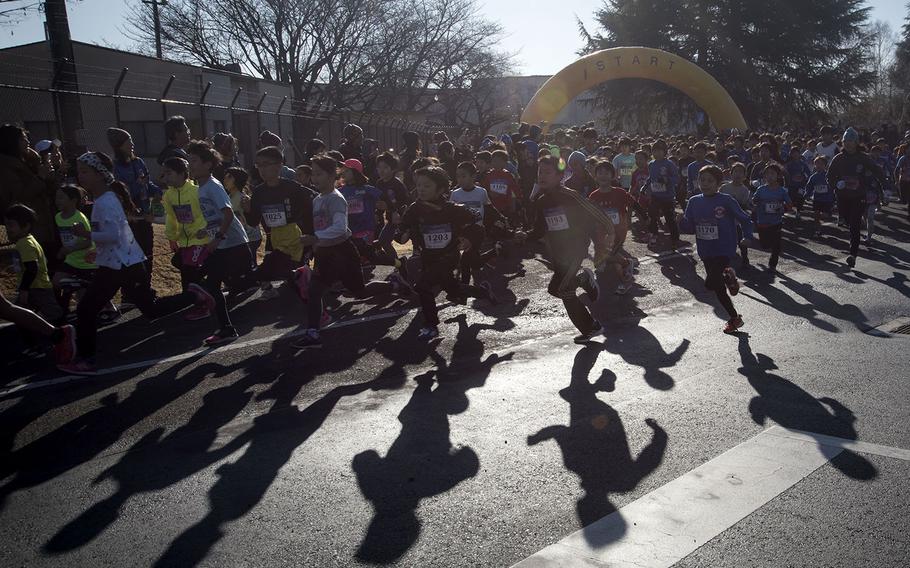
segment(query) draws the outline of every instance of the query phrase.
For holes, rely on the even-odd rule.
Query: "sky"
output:
[[[516,75],[552,75],[578,57],[576,52],[581,46],[576,20],[577,15],[590,31],[594,31],[594,11],[603,4],[603,0],[574,0],[564,3],[569,9],[560,12],[560,4],[542,0],[480,0],[481,13],[503,25],[504,33],[501,43],[504,49],[517,55]],[[129,5],[139,0],[68,0],[71,34],[74,40],[128,49],[132,42],[123,35],[124,22],[129,10]],[[32,9],[30,15],[14,26],[0,26],[0,48],[43,40],[43,16]],[[872,19],[884,20],[897,30],[902,25],[906,10],[906,0],[869,0],[869,5],[873,8]],[[0,3],[0,10],[36,4],[39,0],[16,0]]]

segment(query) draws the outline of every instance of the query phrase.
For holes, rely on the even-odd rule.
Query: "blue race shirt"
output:
[[[350,231],[355,235],[368,232],[375,232],[377,221],[375,212],[377,202],[381,200],[383,194],[380,190],[372,186],[353,186],[345,185],[338,190],[348,203],[348,223]]]
[[[783,217],[786,205],[791,204],[788,190],[782,186],[774,189],[769,186],[765,185],[759,188],[755,193],[752,200],[755,206],[756,222],[759,226],[781,224]]]
[[[788,161],[785,166],[788,178],[787,186],[791,189],[803,189],[807,184],[808,179],[811,175],[810,169],[802,159]]]
[[[710,196],[699,194],[690,198],[680,224],[680,231],[695,234],[698,255],[702,258],[715,257],[731,257],[735,255],[738,243],[736,224],[742,226],[744,238],[752,239],[752,223],[749,216],[730,195],[718,193]]]
[[[674,201],[676,198],[676,189],[679,184],[679,180],[680,176],[678,167],[671,161],[667,159],[653,160],[648,164],[650,193],[652,199],[659,201]]]
[[[835,200],[835,193],[829,186],[827,180],[827,172],[815,172],[810,177],[807,184],[807,199],[810,195],[815,203],[833,203]]]

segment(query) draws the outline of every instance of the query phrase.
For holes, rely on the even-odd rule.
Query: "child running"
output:
[[[814,160],[814,170],[807,183],[807,191],[806,198],[811,198],[814,215],[814,236],[819,238],[822,234],[822,216],[827,219],[831,218],[836,199],[836,193],[830,190],[827,180],[827,167],[828,159],[822,155],[818,155]]]
[[[697,252],[706,269],[705,287],[713,291],[730,318],[723,329],[724,333],[733,333],[744,325],[742,317],[736,310],[730,297],[738,294],[739,286],[735,272],[730,265],[731,258],[735,255],[737,244],[748,244],[752,236],[752,225],[750,217],[731,196],[719,193],[719,188],[723,180],[723,172],[719,167],[710,165],[700,169],[698,182],[702,194],[690,197],[685,211],[679,218],[681,229],[687,233],[696,235]],[[741,225],[745,239],[740,241],[736,228]]]
[[[590,302],[596,302],[599,295],[599,286],[592,270],[588,268],[581,269],[583,260],[587,257],[589,245],[593,236],[596,248],[607,250],[607,243],[613,242],[613,224],[594,204],[582,197],[577,191],[569,189],[562,184],[564,164],[559,157],[545,156],[540,159],[538,167],[538,181],[540,192],[534,202],[534,226],[530,234],[518,233],[519,238],[544,239],[547,245],[549,259],[554,273],[548,285],[548,293],[562,300],[568,316],[580,333],[574,339],[575,343],[584,344],[603,331],[603,327],[591,314],[576,292],[578,288],[584,289]]]
[[[732,196],[743,210],[748,212],[751,208],[751,192],[749,188],[745,183],[747,175],[747,169],[746,165],[740,162],[736,162],[731,167],[730,171],[731,177],[731,181],[723,184],[720,188],[720,193]],[[744,237],[741,225],[737,225],[737,232],[738,238],[741,242],[739,249],[741,258],[740,270],[748,269],[750,265],[748,255],[748,247],[741,243]]]
[[[785,174],[782,169],[776,162],[765,166],[763,173],[765,184],[758,188],[752,198],[752,202],[755,207],[756,222],[760,243],[762,248],[771,250],[768,267],[772,273],[776,272],[782,245],[782,226],[784,213],[792,206],[788,190],[781,185]]]
[[[789,158],[785,166],[787,175],[787,187],[790,198],[796,211],[796,221],[800,220],[803,207],[808,179],[812,176],[808,166],[802,157],[801,147],[798,145],[793,145],[790,150]]]
[[[393,273],[388,282],[373,281],[365,283],[357,249],[351,238],[352,234],[348,224],[348,204],[336,187],[338,162],[332,157],[320,155],[311,158],[312,182],[319,192],[312,202],[313,234],[304,234],[300,239],[303,246],[312,246],[314,251],[314,269],[308,285],[307,328],[300,339],[292,345],[297,349],[316,348],[323,346],[320,331],[322,317],[324,312],[323,297],[333,284],[340,281],[351,295],[360,298],[398,293],[408,295],[412,293],[411,288],[399,274]]]
[[[418,333],[418,339],[429,341],[439,336],[438,308],[435,302],[438,287],[445,291],[451,299],[464,301],[466,297],[483,298],[495,304],[496,299],[488,282],[483,282],[478,286],[457,282],[454,273],[459,264],[459,248],[467,250],[480,246],[483,236],[483,230],[474,213],[463,205],[446,201],[444,195],[452,183],[441,167],[431,166],[417,170],[414,174],[417,201],[408,208],[403,217],[396,240],[402,244],[410,240],[421,252],[422,271],[415,288],[419,298],[425,324]],[[484,191],[480,188],[472,191]]]
[[[202,268],[209,254],[208,246],[210,239],[205,231],[206,225],[199,199],[199,189],[189,178],[189,165],[184,158],[172,157],[163,161],[161,177],[167,188],[163,196],[162,203],[165,210],[165,235],[169,242],[173,255],[170,263],[180,272],[182,290],[187,290],[191,283],[200,283],[202,279]],[[191,321],[208,318],[210,313],[205,305],[189,310],[184,317]]]
[[[638,204],[623,187],[615,185],[615,168],[611,162],[600,162],[595,169],[595,178],[598,184],[598,188],[590,194],[589,200],[597,205],[613,224],[614,232],[614,238],[612,242],[604,242],[609,247],[612,243],[612,248],[625,256],[628,261],[623,269],[622,264],[614,263],[614,267],[620,280],[615,292],[618,296],[626,294],[629,286],[633,283],[633,268],[637,260],[623,252],[622,248],[625,243],[630,223],[632,210],[635,210],[643,219],[647,216]],[[606,256],[607,251],[594,250],[596,259]]]
[[[54,293],[47,266],[47,260],[43,249],[31,232],[37,223],[37,216],[34,210],[25,205],[17,203],[9,207],[4,215],[7,236],[15,245],[15,255],[14,266],[19,274],[17,304],[32,310],[51,322],[58,322],[64,313]]]
[[[77,308],[77,358],[58,367],[61,371],[81,375],[92,375],[98,372],[95,362],[97,326],[96,316],[119,290],[129,291],[139,310],[149,319],[155,319],[195,304],[214,308],[215,300],[211,294],[196,284],[189,284],[188,290],[173,296],[158,298],[148,284],[144,255],[129,227],[126,212],[135,209],[125,185],[114,180],[112,172],[113,160],[101,152],[88,152],[77,158],[78,181],[94,198],[91,220],[91,231],[80,225],[72,226],[76,237],[89,238],[95,243],[97,271],[94,278]]]
[[[485,226],[498,222],[500,226],[504,226],[505,218],[493,205],[486,190],[474,183],[476,176],[476,169],[471,162],[463,162],[456,167],[456,181],[457,185],[450,198],[451,202],[462,205],[475,216],[476,223],[479,227],[477,246],[470,247],[462,252],[459,267],[460,283],[465,284],[470,283],[472,276],[476,285],[481,267],[497,255],[497,246],[481,254],[480,246],[486,235]]]
[[[659,140],[652,146],[653,160],[648,164],[649,180],[647,187],[647,192],[650,198],[650,206],[648,212],[648,216],[650,220],[650,234],[649,244],[653,246],[657,243],[658,235],[658,221],[661,216],[665,219],[671,238],[671,245],[675,248],[679,240],[679,233],[676,223],[676,217],[674,213],[676,196],[675,192],[680,183],[679,169],[675,163],[670,160],[666,159],[667,143],[663,140]]]

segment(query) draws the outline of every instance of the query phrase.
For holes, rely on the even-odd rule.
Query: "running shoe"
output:
[[[400,273],[394,272],[388,277],[388,281],[392,284],[393,291],[397,294],[410,296],[414,294],[414,291],[410,284],[404,279]]]
[[[743,318],[738,314],[736,317],[728,321],[724,327],[723,332],[727,334],[731,334],[735,332],[740,328],[744,326]]]
[[[187,286],[187,290],[195,294],[197,299],[197,306],[204,306],[209,313],[215,310],[215,301],[213,296],[199,284],[195,283],[192,283]]]
[[[596,277],[590,268],[584,268],[583,270],[584,280],[581,287],[587,292],[589,298],[592,302],[596,302],[599,296],[600,289]]]
[[[417,335],[417,338],[424,341],[429,341],[438,337],[439,333],[438,328],[434,326],[435,327],[425,327],[420,329]]]
[[[321,315],[320,320],[320,330],[330,325],[333,320],[331,316],[328,311],[324,309]]]
[[[208,337],[203,341],[203,345],[211,347],[232,341],[239,337],[238,333],[232,328],[221,329],[217,331],[212,335]]]
[[[260,289],[261,290],[260,299],[267,300],[275,298],[279,296],[279,291],[269,283],[263,285]]]
[[[625,295],[628,293],[628,289],[626,285],[624,283],[620,282],[617,286],[615,290],[615,294],[618,295]]]
[[[57,367],[60,371],[74,375],[89,376],[96,375],[98,371],[96,366],[92,361],[85,359],[76,359],[64,364],[58,364]]]
[[[851,267],[855,267],[856,261],[856,257],[852,255],[849,255],[846,260],[846,264]]]
[[[120,319],[122,315],[120,311],[115,309],[116,310],[105,310],[99,313],[97,318],[100,325],[107,325],[112,323]]]
[[[53,345],[55,360],[57,365],[66,364],[70,363],[74,359],[76,351],[75,336],[75,328],[71,325],[64,325],[59,328],[62,334],[60,340]]]
[[[493,292],[491,284],[487,281],[483,281],[478,285],[481,289],[485,290],[486,294],[486,298],[491,304],[496,305],[499,303],[497,296]]]
[[[739,293],[740,285],[737,279],[735,270],[731,267],[726,267],[723,272],[723,277],[725,285],[729,292],[731,296],[735,296]]]
[[[305,331],[299,340],[298,340],[292,344],[293,348],[297,349],[322,348],[322,343],[319,331],[311,328]]]
[[[211,313],[209,309],[205,306],[201,305],[197,305],[190,309],[185,313],[184,318],[187,321],[197,321],[205,319],[210,317]]]
[[[625,268],[623,272],[623,279],[625,283],[631,282],[634,278],[634,264],[630,261]]]
[[[574,343],[579,344],[584,344],[589,342],[594,337],[603,333],[603,328],[601,324],[595,320],[594,327],[586,333],[582,333],[577,336],[573,339]]]

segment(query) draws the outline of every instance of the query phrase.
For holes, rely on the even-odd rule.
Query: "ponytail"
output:
[[[109,185],[109,189],[114,192],[121,204],[125,213],[127,216],[134,215],[138,212],[138,209],[132,200],[129,192],[124,184],[118,181],[114,181]]]

